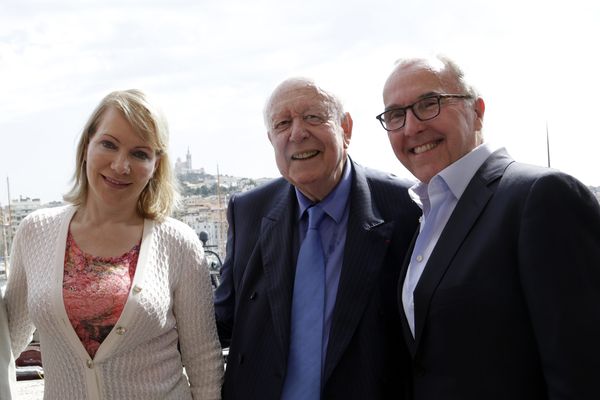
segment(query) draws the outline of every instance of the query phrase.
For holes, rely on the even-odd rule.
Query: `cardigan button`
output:
[[[116,328],[116,332],[118,335],[122,335],[126,333],[127,329],[121,326],[120,326]]]
[[[86,360],[86,364],[87,368],[92,369],[93,369],[94,365],[93,361],[91,359],[87,359],[89,360]]]
[[[136,285],[133,288],[133,292],[136,294],[140,293],[142,290],[142,288],[140,286]]]

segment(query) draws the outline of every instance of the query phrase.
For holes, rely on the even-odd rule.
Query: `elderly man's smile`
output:
[[[320,154],[320,151],[316,150],[311,150],[313,151],[307,151],[299,153],[293,154],[291,158],[294,160],[304,160],[312,158]]]

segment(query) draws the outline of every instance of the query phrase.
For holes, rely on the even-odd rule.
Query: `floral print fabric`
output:
[[[118,257],[97,257],[85,253],[78,247],[69,231],[66,244],[63,283],[63,298],[68,317],[73,327],[89,355],[93,358],[102,342],[106,338],[117,322],[125,305],[131,286],[137,263],[139,252],[139,243],[126,253]]]

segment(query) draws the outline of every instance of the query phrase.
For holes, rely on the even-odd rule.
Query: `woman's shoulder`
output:
[[[168,239],[186,243],[199,241],[197,234],[190,226],[179,220],[169,217],[168,217],[160,221],[155,221],[155,225],[157,234],[164,239]]]
[[[74,212],[75,208],[71,205],[67,206],[39,209],[28,214],[19,224],[15,238],[15,243],[30,244],[34,241],[44,240],[54,236],[65,222],[65,218],[67,218]]]
[[[74,206],[70,205],[65,205],[63,206],[39,209],[32,212],[25,217],[21,223],[22,228],[23,227],[29,226],[42,227],[45,225],[51,224],[62,220],[62,218],[71,213],[74,212]]]

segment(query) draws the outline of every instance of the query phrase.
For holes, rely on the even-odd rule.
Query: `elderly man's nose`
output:
[[[309,134],[307,130],[304,122],[302,118],[298,117],[292,119],[290,138],[290,141],[300,141],[309,136]]]

